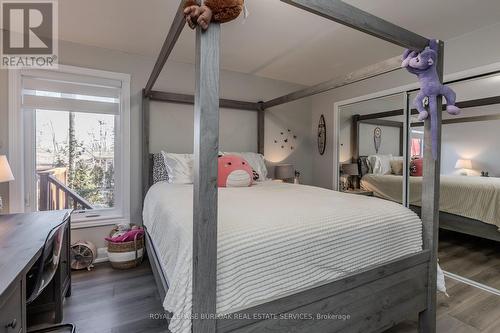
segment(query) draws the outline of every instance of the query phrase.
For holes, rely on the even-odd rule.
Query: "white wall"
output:
[[[132,221],[137,223],[141,221],[142,200],[141,167],[141,137],[142,133],[141,118],[141,91],[144,87],[154,64],[155,59],[116,51],[61,41],[59,48],[60,64],[91,68],[131,74],[131,204],[130,209]],[[266,156],[273,161],[283,160],[294,164],[302,173],[304,183],[312,182],[311,160],[311,140],[310,136],[311,116],[310,112],[311,106],[310,98],[271,109],[266,116]],[[300,88],[298,85],[233,72],[221,71],[221,94],[223,98],[251,101],[267,100]],[[170,140],[177,137],[175,150],[187,150],[192,125],[189,107],[170,104],[165,104],[154,108],[165,108],[167,112],[163,114],[166,119],[157,119],[155,131],[162,127],[164,120],[168,120],[165,124],[170,129],[165,139]],[[168,62],[154,89],[180,93],[194,93],[194,66],[187,64]],[[7,101],[8,87],[8,76],[6,70],[0,70],[0,153],[7,153],[8,143],[8,105]],[[236,121],[235,115],[227,115],[223,112],[222,126],[229,128],[222,140],[227,143],[229,136],[237,132],[244,126],[249,126],[242,131],[247,134],[256,129],[256,120],[249,120],[248,112]],[[271,139],[279,130],[290,128],[300,137],[296,148],[292,154],[284,154],[276,149]],[[91,240],[99,246],[104,246],[103,237],[107,228],[90,228],[74,232],[73,238]],[[7,186],[1,185],[0,193],[7,193]],[[248,147],[256,147],[256,138]],[[167,108],[173,112],[169,115]]]
[[[334,119],[333,115],[334,103],[345,100],[405,85],[416,82],[415,77],[407,72],[402,70],[388,74],[318,95],[312,98],[312,125],[311,129],[314,137],[317,131],[317,124],[322,113],[326,116],[328,141],[326,154],[321,156],[314,151],[313,158],[313,185],[329,188],[333,187],[334,144]],[[497,41],[500,33],[500,23],[467,34],[446,42],[445,59],[445,73],[448,74],[494,63],[500,62],[500,45]]]

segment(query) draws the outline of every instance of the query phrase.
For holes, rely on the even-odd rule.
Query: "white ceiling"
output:
[[[401,48],[303,11],[276,0],[246,0],[251,16],[243,22],[242,18],[223,26],[221,60],[224,69],[307,85],[312,85],[399,54]],[[180,0],[59,0],[60,38],[73,42],[153,57],[157,56],[167,33]],[[347,2],[422,35],[447,40],[500,21],[500,0],[484,0],[478,1],[462,0],[349,0]],[[174,50],[171,59],[176,61],[194,63],[194,33],[186,28]]]

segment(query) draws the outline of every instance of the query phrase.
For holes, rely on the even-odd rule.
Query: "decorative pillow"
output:
[[[164,159],[168,176],[168,182],[172,184],[192,184],[194,177],[193,173],[194,159],[193,154],[174,154],[170,153],[162,152]]]
[[[258,182],[260,178],[259,174],[253,169],[252,168],[253,180],[256,182]]]
[[[380,163],[376,155],[370,155],[372,156],[368,156],[366,160],[369,168],[369,173],[373,174],[375,168],[379,168],[379,165]]]
[[[397,160],[391,160],[390,162],[392,173],[392,174],[397,175],[402,175],[403,173],[403,160],[395,159]]]
[[[155,153],[157,154],[153,154],[153,184],[164,181],[168,181],[169,180],[164,158],[162,153]]]
[[[253,171],[247,161],[242,158],[235,155],[225,155],[218,158],[218,187],[248,187],[252,185],[253,179]]]
[[[261,154],[250,152],[239,152],[234,153],[228,152],[224,152],[223,155],[234,155],[242,158],[247,161],[252,169],[257,173],[259,177],[256,181],[264,181],[267,179],[268,171],[265,162],[264,156]]]
[[[418,158],[411,161],[410,166],[410,175],[413,176],[418,177],[422,177],[423,175],[423,159]]]
[[[372,173],[378,175],[383,175],[390,174],[391,172],[391,167],[390,162],[394,156],[390,155],[370,155],[367,160],[369,163],[370,168]]]
[[[360,156],[358,159],[358,164],[360,167],[361,173],[361,177],[365,176],[366,174],[370,173],[370,169],[369,164],[367,158],[369,157],[365,156]]]

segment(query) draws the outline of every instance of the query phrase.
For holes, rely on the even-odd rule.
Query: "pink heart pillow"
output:
[[[247,187],[252,185],[253,181],[253,171],[247,161],[240,157],[233,155],[225,155],[218,158],[218,187]]]

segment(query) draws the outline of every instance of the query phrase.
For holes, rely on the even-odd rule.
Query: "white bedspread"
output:
[[[217,291],[217,314],[226,314],[267,302],[315,286],[327,283],[346,274],[368,266],[384,262],[422,250],[422,224],[417,215],[395,203],[375,198],[340,193],[314,187],[278,183],[270,181],[247,188],[223,188],[219,190],[218,274]],[[165,309],[175,314],[169,329],[174,333],[190,333],[191,296],[192,256],[192,185],[179,185],[160,183],[151,188],[145,200],[144,221],[151,235],[170,285],[164,304]]]
[[[440,210],[444,212],[469,218],[481,221],[488,224],[496,225],[500,229],[500,178],[490,177],[474,177],[441,175],[440,198]],[[361,185],[363,189],[374,192],[374,196],[397,202],[402,202],[402,176],[390,175],[380,175],[366,174],[361,181]],[[422,189],[422,177],[410,177],[410,204],[421,207]]]

